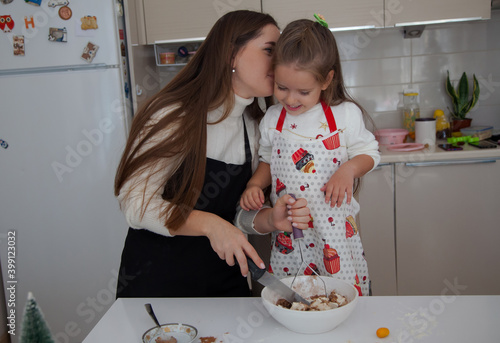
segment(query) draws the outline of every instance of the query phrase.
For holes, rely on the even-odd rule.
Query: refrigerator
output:
[[[62,0],[1,0],[0,8],[0,256],[5,303],[0,313],[5,321],[13,343],[18,342],[22,327],[23,315],[28,292],[32,292],[57,343],[81,342],[114,301],[121,252],[127,231],[127,225],[113,192],[114,178],[126,141],[132,110],[122,0],[104,0],[66,1]]]

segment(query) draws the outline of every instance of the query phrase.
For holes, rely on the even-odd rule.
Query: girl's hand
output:
[[[353,193],[354,177],[352,170],[349,168],[342,168],[345,166],[343,164],[332,176],[329,180],[320,190],[324,192],[325,196],[325,203],[330,203],[330,207],[340,207],[345,197],[346,199],[346,203],[350,205]]]
[[[214,225],[210,222],[206,224],[211,226],[208,231],[207,236],[213,249],[223,261],[224,259],[229,266],[234,266],[236,261],[238,262],[242,275],[246,278],[248,271],[247,256],[253,260],[257,266],[264,269],[265,265],[252,245],[248,241],[244,234],[238,229],[227,221],[217,217],[219,220],[213,223]]]
[[[247,211],[252,210],[257,210],[261,209],[264,203],[265,199],[262,189],[257,186],[248,186],[243,193],[240,199],[240,204],[241,208]]]
[[[330,179],[320,190],[324,192],[325,196],[325,202],[330,203],[331,208],[335,206],[340,207],[345,197],[346,197],[346,203],[350,204],[352,199],[354,180],[356,178],[360,178],[373,168],[374,162],[373,158],[368,155],[361,154],[354,157],[340,166]]]
[[[308,229],[308,224],[310,220],[310,211],[307,205],[307,200],[303,198],[300,198],[296,200],[290,195],[286,194],[277,200],[276,204],[272,209],[269,220],[271,225],[277,230],[281,231],[292,232],[292,226],[304,230]]]

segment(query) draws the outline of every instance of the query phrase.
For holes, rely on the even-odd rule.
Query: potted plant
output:
[[[478,82],[474,73],[473,78],[473,86],[472,97],[469,99],[469,90],[468,79],[466,73],[463,73],[456,89],[453,86],[450,80],[449,71],[447,71],[447,76],[446,89],[448,94],[451,98],[453,107],[450,111],[453,120],[452,131],[456,132],[462,128],[469,127],[472,119],[465,117],[476,104],[479,98],[480,90]]]

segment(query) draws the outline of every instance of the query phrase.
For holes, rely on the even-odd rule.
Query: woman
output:
[[[279,36],[277,24],[269,15],[248,11],[235,11],[225,15],[218,20],[193,58],[170,83],[149,101],[135,116],[129,138],[115,179],[115,191],[130,227],[122,254],[117,297],[214,296],[249,296],[249,290],[246,275],[248,271],[246,255],[263,268],[264,264],[243,233],[231,224],[235,215],[237,202],[258,162],[258,121],[263,115],[257,97],[270,97],[273,91],[273,73],[271,67],[272,50]],[[236,220],[246,233],[267,233],[276,230],[291,231],[291,224],[305,230],[310,216],[304,199],[295,200],[285,195],[272,209],[266,208],[258,212],[240,212]]]

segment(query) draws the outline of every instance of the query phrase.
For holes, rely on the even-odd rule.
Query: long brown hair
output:
[[[227,13],[216,22],[190,62],[160,91],[148,101],[135,115],[127,143],[115,177],[115,195],[118,195],[125,182],[135,176],[147,172],[161,160],[167,158],[176,163],[175,171],[156,191],[165,188],[164,199],[170,201],[161,214],[165,221],[165,226],[174,231],[184,223],[197,201],[204,182],[206,156],[207,120],[207,113],[223,105],[224,113],[220,121],[225,120],[234,106],[234,93],[232,87],[232,58],[250,41],[258,37],[267,24],[277,25],[276,21],[269,15],[257,12],[242,10]],[[264,114],[256,99],[248,108],[250,115],[258,121]],[[152,126],[150,120],[153,114],[166,108],[172,110]],[[158,143],[145,151],[138,153],[146,142],[156,137],[161,137]],[[143,216],[150,201],[143,196],[143,203],[141,214]],[[270,97],[265,100],[268,105],[271,101]]]
[[[366,110],[349,95],[345,87],[342,72],[340,57],[335,38],[331,31],[318,22],[306,19],[301,19],[289,23],[283,31],[276,45],[273,56],[273,66],[293,64],[297,68],[311,73],[319,84],[324,84],[327,80],[328,73],[333,70],[333,78],[327,88],[321,92],[320,98],[331,106],[338,105],[346,101],[352,102],[360,108],[364,120],[370,124],[374,129],[375,126],[373,120],[368,114]],[[359,184],[360,180],[356,180],[354,190],[355,194],[359,188]]]

